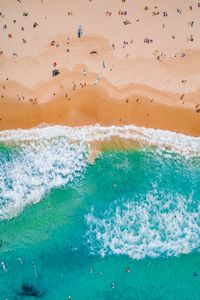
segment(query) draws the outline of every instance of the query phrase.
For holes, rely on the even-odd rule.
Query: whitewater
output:
[[[5,263],[7,273],[0,267],[0,290],[5,299],[14,299],[25,282],[32,285],[44,295],[44,299],[67,299],[68,295],[72,295],[74,299],[100,299],[117,299],[121,294],[123,299],[147,299],[153,285],[155,291],[150,299],[177,299],[176,295],[180,294],[181,299],[199,299],[199,282],[198,271],[200,240],[200,139],[172,132],[128,126],[122,127],[104,127],[97,125],[72,128],[61,126],[45,126],[28,130],[20,130],[4,131],[0,133],[0,232],[1,262]],[[96,145],[103,148],[108,140],[108,147],[100,153],[94,162],[90,164],[90,156],[94,153]],[[112,282],[116,283],[114,291],[110,287]],[[34,274],[36,266],[38,277]],[[190,289],[185,288],[190,284]],[[131,271],[127,272],[127,266]]]
[[[0,151],[0,219],[10,219],[20,214],[27,205],[33,204],[39,201],[53,188],[64,186],[83,175],[88,165],[88,159],[92,150],[90,144],[92,142],[109,140],[115,137],[137,141],[141,147],[150,146],[155,146],[155,150],[159,155],[159,151],[165,151],[164,155],[171,153],[177,153],[186,157],[196,157],[200,156],[200,138],[187,136],[173,132],[151,129],[142,128],[131,125],[131,126],[118,127],[114,126],[110,127],[104,127],[97,125],[71,128],[63,126],[47,126],[25,130],[9,130],[0,132],[0,144],[8,151]]]

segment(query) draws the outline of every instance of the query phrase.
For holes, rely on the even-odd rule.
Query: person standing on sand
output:
[[[82,34],[82,27],[80,26],[79,25],[77,34],[78,38],[81,38]]]

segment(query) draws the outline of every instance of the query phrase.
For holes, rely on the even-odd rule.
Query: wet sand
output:
[[[29,103],[19,103],[12,101],[8,101],[0,102],[0,125],[2,130],[6,129],[29,128],[37,126],[44,123],[51,124],[59,124],[71,126],[92,125],[97,123],[105,126],[134,124],[140,126],[164,129],[179,132],[189,135],[197,136],[200,135],[200,115],[189,108],[184,108],[152,102],[146,97],[142,97],[138,94],[131,97],[119,100],[109,97],[106,91],[98,87],[86,88],[84,90],[76,91],[71,100],[61,97],[55,98],[54,100],[37,105]]]

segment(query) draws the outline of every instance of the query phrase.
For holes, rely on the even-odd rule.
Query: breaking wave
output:
[[[173,195],[170,193],[158,193],[154,191],[147,193],[145,198],[127,201],[124,205],[125,198],[111,205],[109,209],[99,216],[95,216],[93,209],[86,217],[88,229],[86,236],[87,241],[91,254],[104,256],[113,254],[120,255],[118,254],[127,255],[134,259],[141,259],[145,257],[171,256],[174,255],[186,254],[198,249],[200,246],[200,203],[195,206],[192,197],[186,198],[182,195],[178,194]]]
[[[132,125],[130,126],[118,127],[114,126],[108,127],[102,127],[99,125],[70,128],[63,126],[50,126],[35,128],[28,130],[9,130],[0,132],[0,145],[3,145],[0,149],[0,219],[6,219],[11,218],[21,213],[26,205],[38,202],[48,192],[53,188],[63,186],[79,177],[86,170],[91,149],[90,142],[108,140],[114,137],[118,137],[124,139],[130,139],[138,142],[141,146],[150,145],[156,146],[157,151],[164,150],[180,153],[186,156],[200,156],[200,138],[191,137],[171,132],[151,129],[141,128]]]
[[[28,142],[15,143],[15,147],[8,151],[0,151],[0,219],[12,218],[22,212],[23,208],[28,204],[32,204],[37,202],[49,191],[54,188],[65,185],[81,175],[87,167],[87,156],[88,150],[86,144],[82,143],[73,143],[66,138],[68,137],[60,137],[49,140],[44,138]]]
[[[101,141],[108,140],[114,137],[118,137],[124,139],[130,139],[136,141],[142,145],[153,145],[162,149],[167,149],[177,153],[185,155],[200,156],[200,137],[196,137],[188,136],[174,132],[163,130],[154,129],[134,126],[134,125],[121,126],[117,126],[103,127],[99,125],[90,126],[72,127],[63,126],[57,125],[59,126],[47,126],[35,128],[28,130],[19,129],[17,130],[6,130],[0,132],[0,143],[10,143],[18,141],[26,141],[42,139],[48,139],[62,137],[67,137],[71,141],[81,141],[87,143],[95,141]]]

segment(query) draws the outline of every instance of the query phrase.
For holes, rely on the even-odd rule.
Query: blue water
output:
[[[188,158],[177,154],[150,148],[127,151],[106,151],[91,166],[82,164],[81,175],[66,184],[52,185],[44,194],[40,202],[17,210],[18,216],[0,221],[0,300],[29,299],[62,300],[69,299],[110,299],[200,299],[200,158]],[[0,163],[5,185],[0,194],[1,206],[7,207],[3,200],[15,202],[12,194],[5,194],[6,189],[18,187],[15,191],[17,199],[24,196],[22,188],[36,189],[33,182],[29,185],[22,175],[25,167],[28,178],[30,175],[26,169],[27,159],[25,153],[22,161],[21,158],[23,149],[7,146],[1,148]],[[15,183],[10,170],[20,162],[17,169],[21,176]],[[58,180],[58,170],[63,166],[57,158],[56,174],[51,175],[53,180]],[[34,172],[44,177],[44,171],[35,167]],[[8,161],[13,167],[9,170]],[[37,152],[30,159],[35,159]],[[5,174],[8,178],[5,184]],[[46,176],[42,183],[46,182]]]

